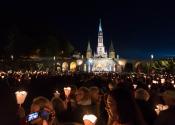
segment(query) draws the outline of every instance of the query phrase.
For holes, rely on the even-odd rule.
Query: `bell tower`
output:
[[[103,42],[103,34],[101,22],[101,18],[99,24],[98,38],[97,50],[97,54],[94,56],[99,57],[107,57],[107,53],[105,52],[105,48]]]
[[[111,44],[109,50],[109,58],[110,58],[114,59],[115,57],[115,51],[113,46],[113,42],[111,40]]]
[[[92,50],[90,46],[90,42],[89,40],[86,53],[86,57],[87,59],[92,57]]]

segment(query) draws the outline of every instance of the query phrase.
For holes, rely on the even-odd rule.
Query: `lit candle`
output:
[[[157,84],[158,82],[159,81],[153,80],[152,79],[152,83]]]
[[[18,79],[18,82],[22,81],[20,80],[22,79]]]
[[[23,104],[27,95],[27,92],[25,91],[16,91],[15,94],[16,94],[17,104],[21,105],[22,104]]]
[[[137,85],[135,84],[133,84],[134,89],[138,88],[137,87]]]
[[[89,121],[93,123],[94,125],[96,123],[97,119],[97,117],[95,115],[91,114],[87,115],[85,115],[83,116],[83,120],[85,123]]]
[[[164,110],[168,109],[168,105],[166,105],[158,104],[157,106],[156,104],[156,109],[155,110],[158,115],[159,115],[160,112]]]
[[[2,74],[1,78],[4,79],[4,76]]]
[[[165,79],[163,77],[161,80],[162,85],[163,84],[165,83]]]
[[[71,91],[71,87],[64,87],[64,92],[67,98],[69,96]]]
[[[150,83],[148,86],[149,90],[151,87]]]

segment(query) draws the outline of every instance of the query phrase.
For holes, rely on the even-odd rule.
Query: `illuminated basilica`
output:
[[[88,44],[86,54],[86,61],[84,65],[84,71],[89,72],[115,72],[117,68],[118,62],[118,58],[116,58],[116,55],[113,45],[112,41],[111,44],[109,48],[109,56],[106,50],[105,51],[105,47],[103,41],[103,32],[102,30],[101,19],[99,25],[98,38],[97,49],[95,53],[94,54],[93,56],[92,52],[92,48],[91,50],[90,42],[88,42]]]
[[[52,58],[34,58],[30,60],[26,60],[26,63],[29,63],[34,62],[33,65],[37,64],[36,68],[37,66],[39,70],[43,67],[47,68],[47,70],[51,70],[61,72],[73,72],[77,71],[90,72],[98,73],[99,72],[122,72],[127,61],[128,60],[123,59],[119,59],[119,57],[118,55],[116,59],[116,55],[114,47],[112,41],[111,43],[108,51],[107,52],[104,45],[103,36],[103,32],[101,22],[101,20],[100,20],[98,32],[98,37],[97,48],[95,52],[93,54],[90,44],[90,42],[88,42],[86,54],[85,59],[83,55],[80,54],[80,53],[76,55],[76,54],[71,57],[71,58],[66,57],[54,56],[52,60]],[[50,60],[54,61],[52,62],[52,64]]]

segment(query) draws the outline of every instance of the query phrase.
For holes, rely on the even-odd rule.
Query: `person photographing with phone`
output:
[[[27,124],[36,125],[59,125],[59,124],[55,118],[55,110],[54,112],[53,107],[51,103],[47,98],[41,96],[36,98],[35,98],[32,103],[31,107],[30,111],[31,109],[31,113],[26,117],[26,122]]]

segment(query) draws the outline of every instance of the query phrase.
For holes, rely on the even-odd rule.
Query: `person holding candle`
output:
[[[175,113],[175,91],[173,90],[167,90],[160,95],[162,96],[164,101],[167,106],[168,104],[168,109],[164,110],[160,112],[158,118],[156,120],[154,125],[175,125],[175,117],[174,119]]]
[[[105,102],[104,102],[102,93],[101,93],[99,88],[96,86],[92,86],[88,89],[90,90],[90,94],[93,106],[94,104],[95,106],[96,112],[98,120],[97,123],[99,125],[105,125],[107,121],[107,113],[104,107],[105,107]]]
[[[66,111],[66,107],[63,100],[61,98],[53,97],[51,101],[54,109],[55,111],[56,116],[59,121],[63,121],[64,119],[64,112]]]
[[[145,122],[141,113],[137,105],[131,92],[128,88],[124,87],[117,87],[111,91],[107,97],[106,108],[106,109],[108,113],[108,124],[106,125],[146,125],[146,122]]]
[[[150,97],[150,95],[147,90],[146,90],[142,88],[138,88],[135,92],[135,96],[136,102],[138,105],[143,115],[144,119],[149,125],[153,125],[155,121],[155,120],[157,117],[157,115],[154,109],[148,101]]]
[[[23,123],[22,125],[61,125],[55,117],[55,112],[53,108],[52,104],[47,98],[40,96],[35,98],[34,98],[32,103],[31,106],[30,111],[31,113],[26,116],[26,120],[25,124]]]
[[[49,119],[45,120],[47,119],[44,119],[41,117],[35,120],[31,121],[31,124],[42,125],[53,125],[57,122],[58,125],[58,121],[56,121],[55,116],[55,112],[53,108],[52,104],[47,98],[40,96],[36,98],[34,98],[34,99],[31,106],[31,113],[34,112],[40,112],[40,110],[44,110],[48,112],[50,114]]]
[[[95,115],[97,115],[96,112],[96,106],[92,104],[92,101],[90,96],[89,89],[87,87],[83,87],[83,86],[79,88],[76,93],[76,102],[77,104],[74,110],[73,109],[74,115],[74,121],[76,122],[83,123],[83,120],[82,119],[85,114],[89,114],[91,113]]]

